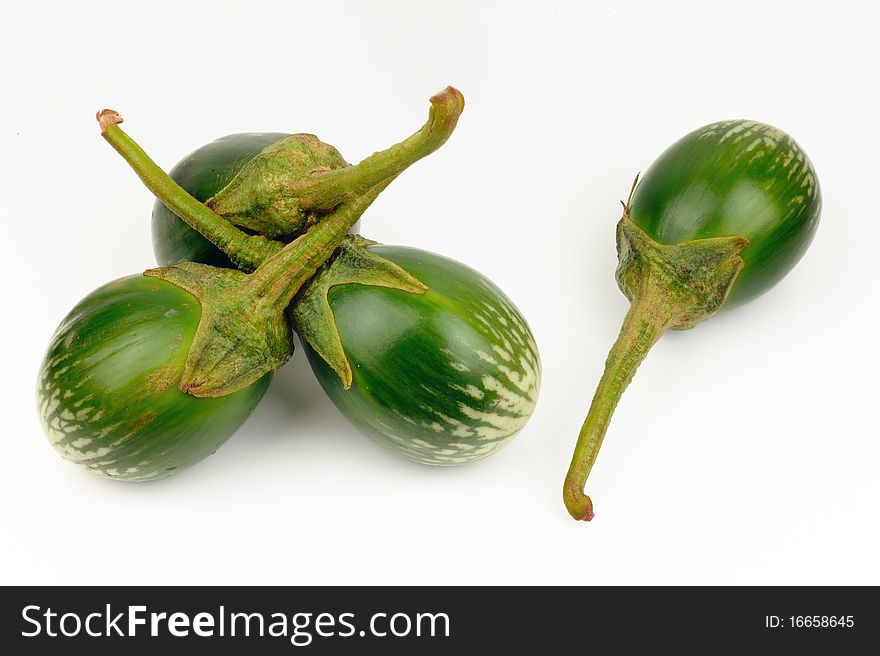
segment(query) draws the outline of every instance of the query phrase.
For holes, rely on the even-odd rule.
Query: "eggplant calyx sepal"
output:
[[[240,271],[189,262],[184,262],[171,266],[147,270],[144,275],[165,280],[193,294],[201,305],[201,318],[193,339],[178,388],[183,392],[198,397],[219,397],[241,390],[283,365],[293,353],[294,344],[283,311],[272,307],[253,303],[251,296],[244,292],[251,276]]]
[[[345,239],[332,257],[301,290],[291,309],[291,321],[295,330],[327,363],[339,376],[344,389],[349,389],[352,383],[352,371],[342,343],[342,339],[327,295],[333,286],[350,284],[380,286],[415,294],[424,294],[428,288],[400,266],[370,251],[368,247],[378,243],[353,234]]]
[[[674,245],[664,245],[653,240],[632,221],[626,211],[617,228],[618,266],[616,272],[617,285],[632,303],[647,295],[655,296],[653,305],[661,306],[668,315],[668,329],[688,329],[709,318],[722,306],[744,264],[739,252],[750,244],[744,237],[734,236],[694,240]]]
[[[227,185],[205,203],[209,207],[235,225],[272,238],[284,237],[301,232],[320,219],[320,208],[308,208],[303,201],[300,190],[310,179],[350,165],[343,158],[336,148],[309,134],[293,134],[268,146],[249,161]]]

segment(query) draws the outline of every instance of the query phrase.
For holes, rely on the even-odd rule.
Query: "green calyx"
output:
[[[310,181],[327,176],[331,171],[350,166],[335,148],[308,134],[294,134],[265,148],[245,165],[239,173],[220,191],[204,203],[232,223],[272,238],[278,238],[300,232],[320,219],[320,212],[338,204],[343,199],[339,197],[325,199],[324,207],[309,207],[304,200],[304,193]]]
[[[225,269],[197,263],[184,262],[169,267],[147,270],[144,275],[165,280],[191,293],[198,300],[201,307],[201,318],[188,354],[182,377],[178,384],[179,390],[197,397],[214,397],[226,395],[248,386],[266,372],[275,370],[287,361],[294,350],[287,325],[268,308],[251,298],[243,295],[248,283],[248,274],[232,269]]]
[[[328,296],[330,289],[336,285],[353,284],[378,286],[396,289],[415,294],[424,294],[428,288],[400,266],[370,251],[366,248],[377,243],[355,235],[346,238],[340,245],[334,257],[323,266],[309,283],[302,289],[292,310],[291,317],[295,330],[327,363],[338,375],[345,389],[351,388],[352,380],[352,370],[345,352]]]
[[[617,340],[609,353],[604,370],[580,433],[563,489],[564,503],[574,519],[590,521],[594,516],[592,501],[584,492],[584,486],[595,461],[617,403],[650,349],[667,329],[688,329],[712,316],[723,304],[744,265],[740,252],[749,244],[747,239],[737,236],[701,239],[674,245],[663,245],[653,240],[631,221],[627,204],[617,230],[618,266],[616,276],[619,287],[632,302]]]
[[[666,319],[668,329],[688,329],[709,318],[721,307],[744,263],[739,253],[748,245],[748,240],[738,236],[702,239],[675,245],[663,245],[653,240],[632,222],[627,212],[618,224],[617,234],[618,265],[615,277],[622,292],[634,303],[650,299],[651,305],[656,307]]]

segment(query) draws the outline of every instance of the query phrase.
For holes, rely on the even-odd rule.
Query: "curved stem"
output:
[[[459,117],[464,107],[464,96],[456,89],[450,86],[430,99],[431,104],[428,121],[418,131],[403,141],[368,157],[356,165],[333,170],[306,179],[299,197],[303,206],[319,210],[330,209],[346,198],[363,193],[386,178],[398,175],[412,164],[435,151],[447,141],[455,128]]]
[[[663,293],[647,292],[633,302],[625,318],[617,340],[609,352],[604,372],[598,385],[585,421],[581,429],[571,463],[564,483],[563,498],[568,511],[575,519],[589,521],[594,517],[592,500],[584,492],[584,487],[600,449],[612,415],[623,393],[650,349],[675,320],[676,310],[670,307]]]
[[[285,243],[267,239],[262,236],[247,234],[189,194],[159,167],[134,140],[129,137],[118,125],[124,119],[116,112],[105,108],[97,114],[103,137],[129,164],[152,193],[172,211],[189,225],[199,232],[226,254],[237,267],[247,271],[254,271],[261,262],[283,248]]]
[[[568,511],[575,519],[590,521],[593,517],[593,502],[584,492],[584,486],[597,456],[616,405],[648,351],[667,329],[691,328],[710,317],[721,307],[744,264],[739,252],[749,244],[745,238],[737,236],[693,240],[674,245],[664,245],[653,240],[630,219],[628,203],[617,229],[618,266],[616,276],[618,285],[632,302],[618,337],[607,358],[606,365],[580,433],[563,489],[563,498]]]

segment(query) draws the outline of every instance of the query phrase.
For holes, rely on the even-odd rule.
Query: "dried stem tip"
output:
[[[104,134],[109,126],[123,123],[123,119],[119,113],[111,109],[103,109],[96,113],[96,118],[101,128],[101,133]]]

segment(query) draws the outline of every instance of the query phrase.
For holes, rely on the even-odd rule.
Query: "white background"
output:
[[[0,176],[3,240],[2,400],[4,472],[0,480],[0,583],[208,584],[651,583],[880,584],[878,377],[878,230],[876,163],[879,150],[876,15],[871,3],[741,2],[498,2],[249,2],[6,3],[0,11]],[[429,96],[449,83],[461,88],[468,103],[456,133],[441,151],[413,167],[385,192],[364,217],[364,234],[386,243],[418,246],[459,259],[486,273],[516,301],[534,329],[545,369],[540,401],[530,424],[505,450],[487,460],[454,469],[428,468],[403,460],[357,433],[324,397],[300,351],[280,373],[253,417],[217,454],[182,474],[151,484],[122,484],[93,477],[57,457],[40,432],[33,396],[37,368],[55,326],[79,298],[103,283],[154,265],[149,232],[150,194],[99,135],[93,113],[106,105],[123,113],[127,129],[165,169],[204,142],[239,131],[314,131],[354,162],[414,131],[425,119]],[[743,117],[773,123],[794,135],[816,165],[825,201],[818,237],[801,263],[770,294],[687,332],[667,335],[651,353],[619,407],[589,485],[598,513],[590,525],[569,519],[559,493],[578,429],[628,303],[614,284],[614,227],[633,176],[678,137],[710,121]]]

